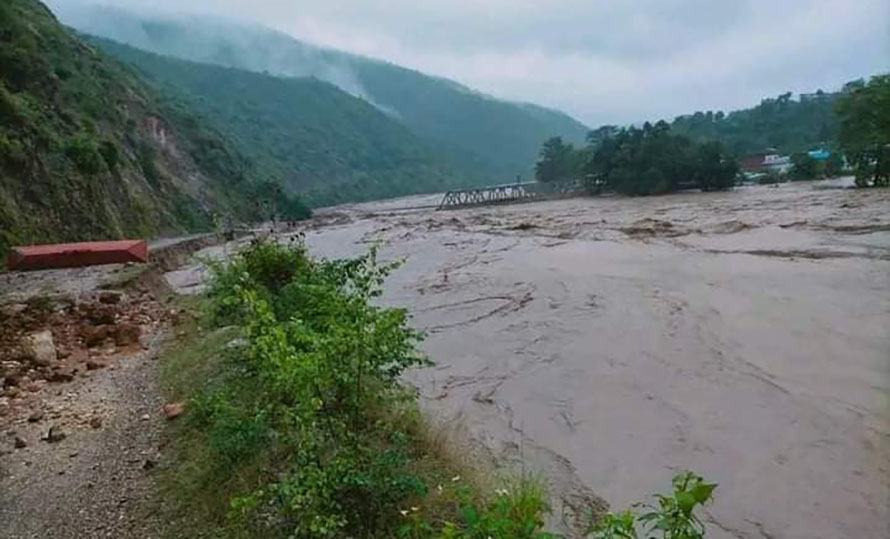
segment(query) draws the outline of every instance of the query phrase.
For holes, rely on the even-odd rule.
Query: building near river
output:
[[[767,173],[776,173],[783,174],[789,171],[792,165],[790,156],[780,154],[768,151],[745,156],[739,161],[741,170],[746,173],[752,174]]]

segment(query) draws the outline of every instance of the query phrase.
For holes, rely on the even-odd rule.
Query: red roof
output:
[[[61,244],[54,244],[19,247],[14,247],[7,258],[7,267],[11,270],[26,270],[56,268],[75,267],[130,262],[144,263],[148,261],[148,249],[146,240],[122,240],[118,241],[88,242]]]

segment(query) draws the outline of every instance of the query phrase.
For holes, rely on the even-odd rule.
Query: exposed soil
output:
[[[186,260],[190,252],[211,242],[205,235],[162,243],[152,250],[153,266],[116,265],[0,275],[0,538],[150,538],[159,536],[158,495],[151,477],[162,451],[161,425],[170,414],[160,396],[158,385],[158,354],[170,322],[181,314],[166,307],[169,289],[161,271]]]

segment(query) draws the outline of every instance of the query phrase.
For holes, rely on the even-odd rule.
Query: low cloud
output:
[[[890,70],[890,4],[884,0],[806,0],[727,2],[708,0],[642,0],[631,2],[576,0],[544,2],[533,0],[404,0],[301,2],[282,0],[223,0],[195,3],[192,9],[179,0],[104,0],[121,7],[201,12],[257,22],[310,42],[379,58],[453,80],[499,97],[558,107],[591,125],[665,118],[697,110],[726,110],[749,106],[764,97],[788,91],[799,92],[836,88],[848,80]]]

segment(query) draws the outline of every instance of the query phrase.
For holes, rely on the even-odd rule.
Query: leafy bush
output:
[[[644,537],[653,539],[658,536],[664,539],[702,539],[705,534],[704,525],[695,513],[696,508],[711,500],[712,494],[717,485],[712,483],[706,483],[703,478],[688,471],[676,474],[672,481],[673,491],[670,495],[656,494],[657,505],[636,505],[647,510],[643,514],[637,515],[630,509],[617,514],[608,513],[593,526],[590,531],[594,539],[638,539],[637,527],[644,529]]]
[[[102,142],[99,148],[99,151],[109,170],[113,171],[117,170],[120,158],[119,157],[119,152],[117,146],[112,142],[107,140]]]
[[[65,146],[65,154],[69,159],[82,174],[93,175],[100,173],[103,169],[103,159],[97,143],[92,139],[85,135],[77,135],[69,140]]]
[[[377,264],[375,252],[351,261],[316,261],[309,257],[303,244],[284,246],[259,240],[227,266],[218,267],[212,289],[218,319],[244,324],[250,345],[235,366],[239,375],[198,398],[199,416],[221,461],[233,464],[266,452],[285,456],[274,479],[254,491],[240,494],[233,501],[233,521],[240,526],[255,526],[258,512],[271,511],[266,528],[286,530],[297,537],[333,537],[348,529],[353,534],[368,536],[384,521],[397,519],[397,501],[425,493],[425,486],[407,469],[410,461],[405,432],[378,429],[383,410],[408,397],[397,381],[404,369],[426,362],[415,347],[420,335],[407,327],[405,311],[377,307],[370,303],[393,264]]]

